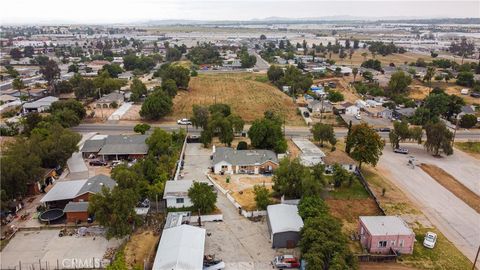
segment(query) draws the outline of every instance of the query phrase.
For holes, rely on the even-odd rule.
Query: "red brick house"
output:
[[[359,218],[358,231],[362,247],[368,250],[368,252],[375,254],[390,254],[393,250],[398,253],[403,254],[412,254],[415,238],[415,234],[401,218],[396,216],[360,216]]]

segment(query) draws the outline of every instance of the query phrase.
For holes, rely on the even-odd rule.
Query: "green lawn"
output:
[[[476,154],[480,154],[480,142],[457,142],[456,141],[455,146],[463,151]]]
[[[416,237],[416,241],[414,247],[414,251],[412,255],[404,255],[399,258],[402,264],[413,266],[420,269],[427,269],[452,270],[471,269],[472,263],[447,239],[436,229],[418,228],[414,230]],[[437,235],[437,240],[436,245],[433,249],[425,248],[423,244],[424,235],[429,231],[434,231]]]
[[[364,199],[369,198],[369,194],[368,193],[360,182],[356,177],[351,186],[348,186],[348,183],[344,183],[340,188],[337,188],[329,193],[334,199],[347,199],[345,200],[354,199]],[[331,175],[329,180],[330,181],[331,177]]]

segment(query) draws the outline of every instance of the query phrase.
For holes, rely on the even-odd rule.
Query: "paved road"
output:
[[[388,146],[384,151],[378,165],[379,170],[405,193],[413,201],[417,203],[432,223],[472,261],[480,244],[480,214],[478,213],[433,179],[419,167],[412,169],[406,165],[408,156],[399,155],[394,153]],[[472,161],[468,155],[455,154],[449,157],[440,159],[431,157],[421,146],[412,144],[402,145],[409,149],[411,155],[415,156],[419,163],[423,162],[437,165],[453,175],[464,176],[461,182],[470,181],[466,186],[473,187],[476,183],[478,186],[478,172],[480,168],[478,161]],[[470,164],[475,167],[462,172],[463,164]],[[442,159],[448,160],[452,165],[447,167],[442,166],[443,162]],[[456,169],[453,165],[456,164]]]
[[[133,132],[133,128],[136,124],[110,124],[106,123],[104,124],[81,124],[77,127],[73,127],[72,130],[82,133],[91,132],[98,132],[104,134],[117,134],[128,133]],[[290,137],[295,136],[310,136],[311,134],[308,127],[288,127],[288,125],[285,129],[285,135]],[[480,131],[474,131],[458,130],[456,134],[456,139],[461,140],[480,140]],[[187,128],[184,126],[180,126],[176,124],[154,124],[153,127],[159,127],[167,131],[177,131],[182,128]],[[347,133],[346,129],[335,129],[336,138],[345,137]],[[192,134],[199,135],[202,129],[196,129],[190,126],[189,129],[189,133]],[[388,139],[388,132],[382,132],[378,134],[380,134],[383,138]],[[250,126],[246,124],[245,128],[247,131]]]
[[[271,65],[266,61],[256,52],[252,50],[251,52],[250,50],[250,54],[255,55],[257,59],[255,66],[255,68],[259,70],[260,71],[267,71]]]

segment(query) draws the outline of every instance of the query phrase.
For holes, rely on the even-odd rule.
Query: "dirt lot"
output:
[[[150,257],[155,255],[155,249],[158,242],[160,236],[152,231],[148,230],[149,231],[138,232],[131,236],[129,242],[126,244],[124,253],[125,255],[125,262],[130,270],[136,266],[143,269],[143,265],[144,261],[150,259]]]
[[[402,64],[407,61],[408,63],[415,62],[418,58],[422,58],[426,61],[431,61],[431,57],[427,55],[423,55],[410,52],[407,52],[403,54],[393,54],[385,56],[377,55],[376,54],[375,59],[382,61],[382,65],[387,65],[393,62],[397,65]],[[371,54],[368,50],[364,49],[357,49],[350,60],[348,57],[341,59],[339,58],[339,54],[332,54],[332,59],[336,61],[336,63],[342,65],[342,64],[347,65],[360,65],[364,61],[364,57],[361,55],[364,51],[368,53],[367,60],[372,58]]]
[[[447,189],[479,213],[480,213],[480,197],[462,184],[456,179],[451,175],[442,169],[434,165],[422,163],[420,166],[423,170],[444,187]]]
[[[459,86],[454,84],[454,80],[448,83],[443,82],[445,81],[440,82],[436,81],[432,82],[431,87],[425,85],[418,80],[414,80],[410,86],[410,90],[409,97],[416,99],[424,99],[430,92],[433,88],[438,87],[444,89],[447,94],[453,94],[459,96],[463,98],[466,104],[480,104],[480,99],[471,97],[470,95],[461,95],[460,90],[466,87]]]
[[[370,197],[366,199],[353,199],[349,200],[339,199],[327,199],[326,201],[330,209],[331,214],[336,217],[343,221],[343,229],[347,232],[357,231],[356,230],[358,223],[358,217],[360,216],[381,215],[380,211],[375,203]]]
[[[290,155],[289,157],[292,159],[298,158],[300,156],[301,152],[301,150],[295,145],[291,139],[287,139],[288,153],[289,151]]]
[[[244,73],[238,74],[228,73],[230,74],[222,74],[208,75],[204,74],[191,78],[189,86],[190,91],[180,91],[174,100],[173,114],[166,118],[170,120],[175,120],[179,118],[187,117],[191,116],[193,104],[199,104],[208,105],[216,103],[225,103],[230,105],[234,113],[238,114],[247,122],[251,122],[258,118],[263,117],[264,111],[269,109],[285,115],[287,125],[304,125],[302,118],[296,112],[296,108],[292,99],[270,84],[263,82],[264,77],[257,74]]]
[[[359,99],[359,97],[356,93],[353,87],[352,87],[348,84],[353,81],[353,77],[345,77],[341,78],[328,78],[324,79],[314,80],[314,83],[317,84],[325,82],[335,82],[337,85],[335,89],[332,90],[340,91],[343,94],[345,99],[344,101],[349,101],[347,102],[355,103],[355,101]]]

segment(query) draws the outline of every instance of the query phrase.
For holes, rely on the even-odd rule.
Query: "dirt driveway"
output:
[[[408,160],[408,156],[393,153],[391,147],[386,147],[378,165],[379,170],[396,185],[403,190],[410,199],[418,204],[426,215],[438,229],[442,231],[448,239],[454,243],[460,251],[473,261],[477,249],[480,244],[480,216],[478,213],[433,179],[419,167],[412,169],[406,165]],[[402,144],[402,147],[410,149],[410,155],[415,156],[419,163],[426,163],[435,164],[454,176],[466,186],[473,189],[478,185],[478,178],[479,164],[474,159],[463,153],[456,152],[452,157],[434,158],[424,150],[422,146],[411,144]]]

